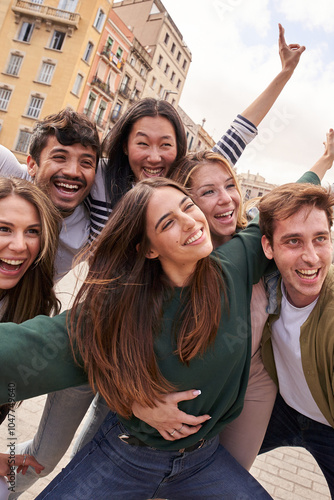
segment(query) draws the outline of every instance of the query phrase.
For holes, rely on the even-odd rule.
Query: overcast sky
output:
[[[269,83],[281,68],[278,52],[278,21],[284,26],[287,43],[299,43],[306,46],[298,67],[271,111],[259,127],[259,135],[237,165],[238,172],[260,173],[269,182],[280,184],[292,181],[310,167],[323,152],[323,141],[329,128],[334,126],[334,0],[161,0],[181,32],[192,54],[192,61],[182,95],[180,105],[195,122],[200,123],[206,118],[205,128],[215,140],[225,131],[236,114],[246,108]],[[327,174],[325,179],[334,184],[334,171]]]

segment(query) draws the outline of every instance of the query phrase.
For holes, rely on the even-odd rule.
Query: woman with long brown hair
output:
[[[122,198],[114,210],[89,259],[89,272],[68,318],[73,351],[80,365],[75,367],[68,351],[66,316],[37,318],[19,326],[7,325],[0,329],[6,350],[0,356],[14,356],[15,339],[19,333],[28,349],[33,347],[39,354],[55,335],[58,340],[59,356],[42,369],[39,384],[32,379],[28,388],[23,386],[16,371],[10,377],[17,382],[17,393],[25,397],[83,382],[85,371],[92,387],[100,392],[114,412],[110,414],[92,442],[80,451],[69,465],[38,498],[59,498],[67,494],[73,497],[128,499],[167,498],[234,498],[238,495],[256,499],[270,497],[219,443],[218,434],[223,427],[240,413],[247,384],[251,350],[250,313],[251,284],[258,281],[267,266],[261,247],[261,234],[257,224],[251,224],[231,241],[218,248],[211,257],[212,245],[208,224],[203,214],[190,198],[186,190],[173,181],[162,178],[140,182]],[[134,401],[149,406],[164,393],[196,386],[201,392],[200,396],[183,404],[183,409],[192,414],[207,414],[211,416],[195,435],[189,435],[180,441],[166,441],[155,429],[131,415]],[[170,428],[169,432],[172,436],[176,429]]]
[[[53,278],[55,251],[57,247],[60,217],[57,210],[41,190],[26,180],[0,177],[0,321],[19,323],[41,314],[59,313],[59,304],[53,289]],[[7,498],[9,485],[2,476],[13,474],[14,465],[19,466],[18,471],[25,474],[28,466],[33,466],[39,473],[43,468],[32,456],[15,454],[13,449],[11,455],[0,453],[0,499]],[[0,423],[4,421],[14,405],[10,403],[0,406]]]

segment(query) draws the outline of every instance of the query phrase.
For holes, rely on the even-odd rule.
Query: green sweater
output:
[[[214,343],[204,354],[193,359],[188,366],[181,363],[174,354],[175,344],[172,333],[172,325],[181,300],[180,289],[176,288],[173,298],[164,305],[162,329],[155,342],[155,351],[161,372],[179,390],[200,389],[202,394],[194,400],[180,403],[179,408],[194,415],[208,414],[212,417],[197,433],[182,440],[182,447],[190,446],[203,437],[208,439],[218,434],[223,427],[238,416],[241,412],[248,379],[251,351],[251,335],[250,304],[252,284],[258,282],[268,264],[261,247],[261,234],[257,223],[251,223],[245,230],[237,234],[232,240],[216,250],[211,257],[221,261],[228,298],[228,307],[222,296],[222,315],[217,335]],[[57,317],[51,318],[40,316],[20,325],[10,324],[0,324],[1,345],[0,360],[0,402],[7,402],[7,387],[10,382],[15,382],[17,400],[23,399],[87,382],[85,375],[81,369],[74,364],[68,343],[65,313]],[[121,419],[129,431],[149,445],[160,449],[173,450],[180,448],[180,442],[165,441],[157,431],[143,422],[134,417],[129,420]],[[299,182],[315,182],[318,178],[312,173],[306,173]]]

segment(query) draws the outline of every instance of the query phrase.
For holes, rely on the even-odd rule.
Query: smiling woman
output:
[[[46,195],[38,188],[27,181],[21,179],[7,178],[0,178],[0,271],[1,311],[2,321],[9,321],[20,322],[42,313],[47,314],[58,311],[58,304],[53,289],[54,258],[58,239],[58,224],[60,220],[59,214]]]
[[[53,290],[53,266],[58,237],[58,223],[60,219],[59,214],[45,194],[29,182],[21,179],[0,178],[0,313],[1,321],[21,322],[40,314],[59,313],[59,306]],[[9,465],[20,465],[18,472],[26,472],[28,464],[34,467],[38,474],[43,468],[33,457],[18,455],[14,458],[0,453],[0,486],[4,491],[0,494],[2,499],[7,498],[8,490],[8,485],[1,475],[13,472]],[[4,420],[11,407],[8,403],[0,407],[0,423]]]

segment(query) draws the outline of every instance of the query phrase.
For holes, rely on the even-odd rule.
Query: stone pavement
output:
[[[258,457],[252,467],[251,472],[275,500],[330,500],[330,494],[325,480],[319,468],[311,455],[305,450],[301,448],[292,448],[284,447]],[[16,411],[16,431],[19,443],[32,438],[38,425],[46,396],[41,396],[24,402]],[[48,483],[67,463],[70,457],[72,444],[55,471],[47,477],[40,480],[19,498],[23,500],[33,500]],[[73,277],[64,279],[58,287],[63,293],[58,295],[66,308],[70,299],[73,286]],[[8,436],[6,420],[0,428],[0,451],[5,451]]]

